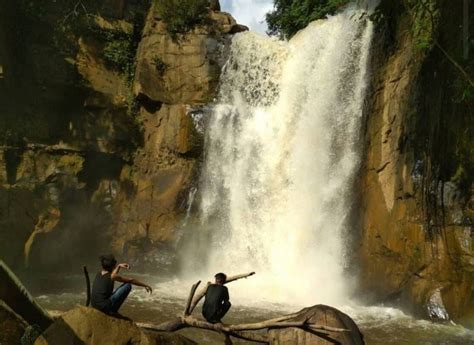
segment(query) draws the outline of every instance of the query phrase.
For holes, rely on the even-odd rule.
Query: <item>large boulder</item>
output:
[[[241,25],[238,25],[232,15],[222,12],[210,12],[211,25],[197,27],[180,39],[170,35],[165,24],[158,15],[153,5],[149,12],[138,49],[137,56],[137,65],[134,83],[134,93],[141,100],[146,99],[156,102],[171,104],[204,104],[210,102],[215,95],[221,68],[225,60],[225,53],[230,42],[231,34],[249,29]]]
[[[336,332],[330,331],[312,332],[299,328],[290,327],[288,328],[279,328],[269,329],[268,333],[270,344],[277,345],[291,345],[295,344],[302,345],[327,345],[331,344],[350,345],[361,345],[365,344],[363,335],[354,321],[349,316],[338,310],[332,307],[324,305],[316,305],[301,310],[294,318],[287,320],[288,322],[307,320],[307,322],[323,326],[346,329],[351,330],[348,332]]]
[[[36,345],[61,345],[68,344],[101,345],[157,345],[161,344],[190,345],[196,343],[180,335],[163,332],[151,332],[143,330],[131,321],[111,317],[95,309],[79,306],[60,316],[34,343]]]

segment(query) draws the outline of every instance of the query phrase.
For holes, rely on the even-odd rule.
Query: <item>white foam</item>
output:
[[[343,305],[348,303],[351,280],[346,271],[346,239],[349,231],[348,220],[352,199],[351,192],[360,157],[359,138],[367,79],[367,64],[372,34],[372,23],[359,19],[361,11],[351,8],[336,16],[311,24],[289,42],[278,41],[248,32],[236,35],[233,40],[229,60],[222,74],[219,99],[208,125],[205,148],[205,161],[201,176],[200,215],[201,226],[184,251],[185,275],[199,274],[210,276],[220,270],[230,274],[256,270],[258,274],[247,281],[235,283],[235,295],[247,300],[305,305],[320,303]]]

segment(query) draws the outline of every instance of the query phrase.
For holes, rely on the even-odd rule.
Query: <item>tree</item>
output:
[[[289,39],[300,30],[304,28],[312,21],[325,18],[328,15],[334,14],[345,5],[351,1],[349,0],[275,0],[274,6],[274,10],[266,14],[266,20],[268,24],[268,35],[276,35],[282,38]]]

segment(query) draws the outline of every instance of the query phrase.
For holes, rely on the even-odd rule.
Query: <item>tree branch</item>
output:
[[[194,284],[193,285],[191,288],[191,290],[187,300],[186,304],[183,314],[184,318],[185,317],[190,314],[190,309],[191,303],[193,299],[195,293],[198,286],[199,286],[201,282],[200,280]]]
[[[189,309],[188,310],[188,315],[192,314],[193,311],[201,299],[204,297],[208,287],[211,285],[211,282],[208,282],[205,287],[204,287],[197,293],[193,299]],[[232,282],[239,279],[246,278],[255,274],[255,272],[249,272],[251,273],[246,273],[232,276],[228,277],[225,284]]]
[[[291,320],[301,315],[301,311],[269,320],[253,323],[229,325],[225,325],[221,323],[211,323],[196,318],[191,315],[198,302],[204,297],[208,286],[212,283],[208,282],[196,295],[196,290],[202,281],[197,281],[191,288],[184,310],[183,315],[172,320],[157,325],[147,324],[137,324],[141,327],[149,331],[165,331],[172,332],[183,328],[192,327],[208,330],[220,333],[226,335],[226,344],[232,344],[229,336],[261,343],[269,344],[269,340],[268,335],[253,331],[276,328],[281,328],[294,327],[316,332],[327,335],[327,333],[321,333],[321,331],[332,332],[349,332],[352,330],[309,323],[308,321],[311,316],[307,316],[301,320]],[[229,277],[226,283],[251,276],[256,272],[250,272]]]

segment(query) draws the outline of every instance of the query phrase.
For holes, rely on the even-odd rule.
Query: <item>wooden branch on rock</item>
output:
[[[187,300],[183,315],[184,317],[190,314],[190,308],[193,297],[198,286],[200,285],[201,281],[197,281],[191,288],[191,290]]]
[[[85,306],[89,306],[91,301],[91,292],[90,277],[86,266],[83,266],[83,270],[86,282],[86,301]]]
[[[143,328],[153,331],[166,331],[170,332],[189,327],[194,327],[231,335],[242,339],[254,341],[262,343],[268,343],[267,337],[261,334],[250,332],[248,331],[253,331],[272,328],[279,328],[294,327],[316,331],[341,332],[350,332],[350,329],[339,328],[320,325],[309,323],[305,320],[297,321],[275,321],[276,319],[268,320],[260,322],[246,324],[226,325],[219,323],[214,324],[201,320],[195,318],[191,316],[185,316],[155,326],[147,324],[138,324]],[[295,316],[295,314],[291,314],[278,319],[288,319]]]
[[[349,332],[350,330],[346,329],[324,326],[308,323],[307,320],[297,321],[292,321],[276,322],[272,320],[246,324],[226,325],[220,323],[212,324],[195,318],[191,316],[187,316],[183,320],[185,324],[189,326],[227,333],[231,333],[237,331],[250,331],[271,328],[277,328],[294,327],[337,332]]]
[[[196,295],[196,290],[202,281],[197,281],[191,288],[184,310],[183,315],[171,320],[158,325],[143,324],[139,324],[139,326],[150,331],[166,331],[171,332],[188,327],[192,327],[204,329],[221,333],[227,337],[231,336],[242,339],[262,343],[269,344],[268,335],[255,332],[256,331],[265,329],[293,327],[319,332],[323,331],[332,332],[350,332],[350,329],[339,328],[309,323],[307,318],[302,320],[294,321],[289,321],[299,315],[299,313],[295,313],[272,319],[260,322],[243,324],[229,325],[225,325],[221,323],[210,323],[190,316],[200,300],[204,297],[208,287],[212,283],[208,282]],[[254,275],[255,271],[250,273],[242,274],[229,277],[226,282],[227,283]]]
[[[24,319],[27,323],[39,325],[42,331],[46,330],[54,321],[51,315],[40,305],[36,301],[19,279],[0,258],[0,300],[2,300],[13,310]]]
[[[188,309],[188,314],[185,315],[191,315],[193,311],[201,299],[204,297],[208,287],[211,285],[211,282],[208,282],[205,287],[203,287],[194,297],[190,297],[192,298],[192,302],[189,308]],[[232,276],[228,277],[225,284],[232,282],[239,279],[246,278],[255,274],[255,272],[249,272],[251,273],[246,273]]]

